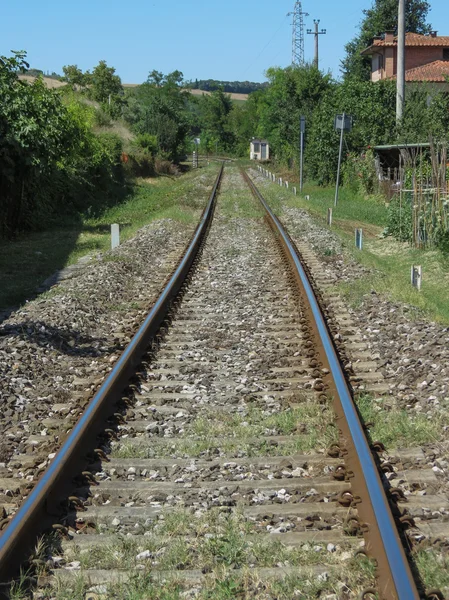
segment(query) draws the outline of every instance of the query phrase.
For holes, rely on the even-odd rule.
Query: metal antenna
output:
[[[302,11],[302,4],[298,0],[295,4],[294,11],[287,14],[287,16],[293,15],[292,49],[292,65],[303,66],[305,62],[304,53],[304,17],[309,16],[308,13]]]

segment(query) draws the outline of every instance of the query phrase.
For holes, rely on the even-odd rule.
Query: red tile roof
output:
[[[410,69],[405,72],[405,78],[407,82],[444,82],[448,80],[449,76],[449,61],[438,60],[415,68]]]
[[[424,35],[413,33],[406,33],[406,46],[422,46],[445,47],[449,47],[449,36],[438,36]],[[397,45],[397,36],[395,36],[392,41],[385,41],[385,39],[374,39],[372,45],[362,51],[362,54],[370,54],[373,49],[380,47],[393,47]]]

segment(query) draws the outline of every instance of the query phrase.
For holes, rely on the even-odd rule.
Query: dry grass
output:
[[[245,101],[248,99],[248,94],[225,92],[227,93],[225,94],[230,96],[232,100],[236,100]],[[189,90],[191,94],[196,96],[209,95],[211,94],[211,92],[197,89],[193,89],[195,90]]]
[[[67,83],[52,78],[44,77],[43,78],[44,82],[46,86],[50,89],[55,89],[63,87],[67,85]],[[36,79],[36,77],[28,75],[24,75],[22,74],[18,76],[20,80],[26,81],[30,83],[33,83]]]

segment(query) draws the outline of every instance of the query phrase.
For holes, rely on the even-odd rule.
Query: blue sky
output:
[[[62,65],[76,64],[84,70],[90,69],[103,59],[116,68],[124,83],[139,83],[145,80],[149,71],[154,69],[167,73],[177,69],[183,72],[186,79],[207,79],[264,81],[264,70],[271,66],[287,66],[291,61],[291,18],[285,15],[294,8],[294,0],[171,0],[133,0],[129,2],[122,0],[25,0],[9,2],[3,1],[0,55],[8,55],[11,50],[25,49],[32,66],[48,71],[62,72]],[[310,14],[306,21],[306,27],[313,28],[313,19],[320,19],[320,27],[327,29],[327,34],[320,36],[320,67],[339,76],[339,63],[344,54],[344,46],[353,36],[362,17],[362,10],[371,6],[371,0],[352,0],[338,3],[334,0],[304,0],[302,9]],[[441,35],[449,35],[449,0],[431,0],[432,9],[429,20]],[[313,35],[305,35],[306,60],[312,60],[314,48]]]

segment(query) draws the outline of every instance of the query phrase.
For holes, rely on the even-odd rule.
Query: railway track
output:
[[[322,312],[294,246],[247,175],[230,166],[223,175],[221,170],[200,224],[189,247],[152,310],[44,474],[0,538],[0,575],[7,588],[12,571],[46,526],[54,529],[34,554],[34,597],[39,598],[343,598],[419,598],[377,464],[363,431]]]

